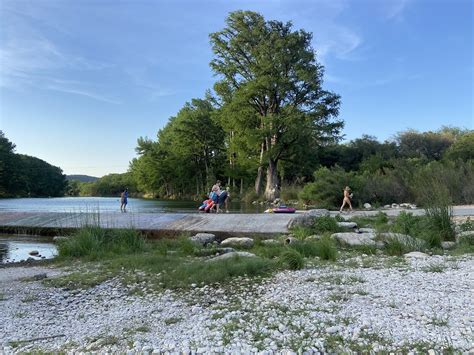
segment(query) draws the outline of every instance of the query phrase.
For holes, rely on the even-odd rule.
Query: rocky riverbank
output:
[[[352,255],[334,264],[326,264],[315,261],[302,270],[280,272],[271,278],[262,280],[239,278],[227,286],[206,286],[196,285],[188,291],[151,291],[146,282],[124,286],[117,277],[89,289],[69,289],[52,287],[35,275],[45,274],[49,280],[67,272],[58,268],[40,267],[15,267],[0,269],[0,352],[11,353],[32,351],[101,352],[154,352],[177,351],[205,353],[210,352],[249,352],[288,351],[319,352],[351,350],[355,351],[372,350],[429,351],[454,350],[462,352],[473,351],[474,308],[472,302],[472,289],[474,282],[474,259],[473,255],[412,258]]]

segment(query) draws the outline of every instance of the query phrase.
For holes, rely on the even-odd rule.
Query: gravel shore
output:
[[[379,256],[355,256],[335,264],[316,264],[299,271],[286,271],[259,282],[241,278],[224,287],[195,286],[192,290],[150,292],[146,283],[125,286],[116,278],[89,289],[81,290],[60,289],[43,285],[43,281],[32,281],[31,277],[45,272],[50,279],[64,273],[61,269],[46,267],[14,267],[0,269],[0,352],[11,353],[30,351],[103,352],[239,352],[306,352],[311,353],[333,351],[430,351],[453,350],[466,353],[473,352],[474,307],[472,302],[474,283],[474,256],[459,257],[435,256],[424,259],[409,259]]]

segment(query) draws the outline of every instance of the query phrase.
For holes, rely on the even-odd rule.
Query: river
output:
[[[91,212],[95,213],[100,212],[115,212],[120,213],[120,197],[61,197],[59,198],[30,198],[0,199],[0,212],[69,212]],[[191,213],[197,213],[200,203],[195,201],[184,201],[162,200],[149,199],[129,198],[127,208],[128,212],[141,213],[164,213],[168,212]],[[262,212],[266,207],[245,204],[231,201],[229,208],[230,212],[235,213],[257,213]]]

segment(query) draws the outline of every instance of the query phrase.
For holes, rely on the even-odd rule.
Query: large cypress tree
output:
[[[294,31],[291,22],[267,21],[260,14],[249,11],[231,12],[226,21],[227,26],[223,30],[210,35],[214,58],[211,63],[211,68],[221,77],[214,87],[222,106],[223,120],[229,121],[226,125],[233,135],[246,140],[247,153],[252,152],[256,155],[259,162],[255,186],[259,195],[263,178],[264,171],[266,167],[266,179],[265,198],[271,200],[279,196],[279,188],[278,163],[283,160],[296,160],[301,158],[301,147],[313,147],[323,140],[337,136],[343,124],[336,119],[340,103],[339,96],[322,88],[324,68],[317,62],[315,52],[311,46],[312,34],[302,30]]]

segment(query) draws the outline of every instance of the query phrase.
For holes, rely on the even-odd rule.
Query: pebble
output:
[[[283,271],[260,283],[255,283],[249,278],[237,278],[224,287],[193,284],[190,290],[147,292],[145,296],[129,294],[130,288],[124,287],[118,279],[112,279],[92,288],[81,291],[47,287],[38,281],[25,283],[19,279],[47,272],[50,279],[60,271],[43,267],[20,267],[0,269],[0,294],[6,295],[0,302],[0,351],[6,354],[36,351],[58,352],[62,349],[78,353],[86,351],[108,353],[253,353],[260,349],[269,354],[274,352],[293,353],[293,344],[298,344],[298,353],[328,353],[326,338],[335,334],[344,339],[346,352],[351,352],[351,342],[370,345],[373,351],[398,353],[413,348],[419,343],[428,344],[425,353],[431,350],[439,352],[445,347],[447,337],[456,351],[461,353],[470,351],[474,316],[471,298],[474,270],[474,256],[466,255],[461,257],[441,256],[436,260],[447,267],[441,272],[424,272],[423,268],[430,265],[432,258],[408,258],[401,266],[381,267],[376,265],[389,257],[366,256],[358,261],[374,258],[374,267],[345,268],[342,263],[325,265],[296,271]],[[33,344],[24,343],[13,349],[9,345],[11,341],[58,334],[66,335]],[[370,335],[376,335],[384,339],[383,343],[369,343]],[[117,341],[107,346],[107,337],[114,337]],[[33,323],[30,314],[43,321]],[[146,283],[139,283],[140,288],[148,289]],[[33,297],[33,302],[22,302]],[[436,318],[443,324],[436,325]],[[315,282],[306,282],[311,277]]]

